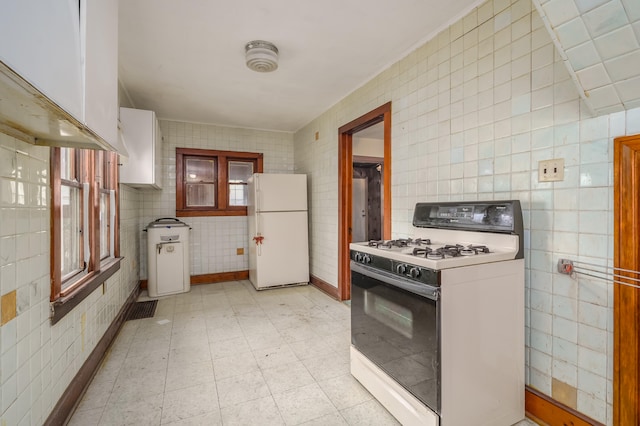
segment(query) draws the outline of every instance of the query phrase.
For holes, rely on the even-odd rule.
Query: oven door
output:
[[[436,413],[440,414],[440,377],[439,292],[437,287],[419,283],[359,264],[351,261],[351,337],[352,345],[399,384],[406,389]]]

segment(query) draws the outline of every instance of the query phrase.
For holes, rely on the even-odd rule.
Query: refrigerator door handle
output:
[[[257,255],[261,257],[262,240],[264,239],[263,235],[261,231],[262,228],[261,223],[263,219],[262,215],[258,214],[256,214],[256,237],[254,237],[257,247],[256,246]]]
[[[259,256],[261,255],[261,251],[262,245],[264,238],[259,232],[257,235],[253,237],[253,241],[255,242],[256,246],[257,255]]]
[[[260,199],[261,199],[260,182],[259,175],[255,174],[257,175],[254,175],[255,183],[255,189],[256,195],[255,193],[256,205],[256,213],[261,211],[260,204],[261,206]]]

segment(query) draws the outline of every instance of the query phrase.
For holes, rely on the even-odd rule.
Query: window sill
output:
[[[101,270],[92,276],[81,286],[71,293],[61,297],[50,304],[51,312],[50,320],[52,325],[57,323],[61,319],[69,313],[89,295],[120,269],[120,262],[123,258],[117,258],[103,266]]]

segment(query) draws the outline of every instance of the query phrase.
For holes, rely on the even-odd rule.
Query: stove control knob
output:
[[[362,263],[369,264],[371,263],[371,258],[368,254],[364,254],[362,257]]]
[[[412,268],[411,269],[409,273],[412,278],[414,278],[414,279],[419,277],[421,273],[419,268],[414,268],[416,267]]]
[[[360,253],[356,253],[354,257],[354,260],[357,262],[362,262],[362,257],[364,256]]]
[[[407,266],[403,264],[399,264],[398,266],[397,264],[396,271],[397,273],[403,275],[405,274],[407,270]]]

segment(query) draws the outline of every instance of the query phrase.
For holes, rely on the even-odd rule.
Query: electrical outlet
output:
[[[539,182],[564,181],[564,159],[560,159],[553,159],[549,160],[539,161]]]

